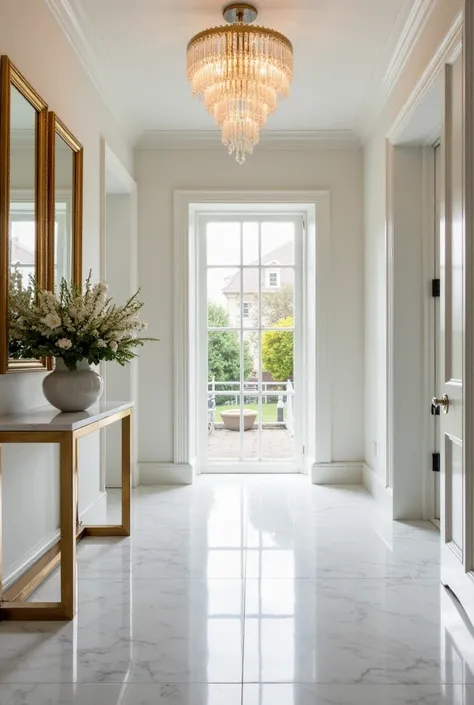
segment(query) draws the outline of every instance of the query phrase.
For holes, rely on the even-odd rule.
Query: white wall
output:
[[[256,153],[241,167],[222,149],[203,151],[137,151],[136,168],[139,192],[139,280],[144,298],[148,303],[146,314],[150,324],[150,334],[161,339],[159,343],[149,345],[141,354],[139,373],[140,419],[139,436],[139,462],[173,462],[173,306],[173,189],[284,190],[306,190],[329,189],[331,193],[332,299],[331,321],[332,351],[332,453],[333,461],[363,460],[363,412],[360,401],[363,393],[363,166],[361,150],[325,150],[271,151],[256,148]]]
[[[1,2],[0,53],[6,54],[77,137],[84,146],[84,272],[92,268],[94,277],[99,278],[100,252],[100,140],[102,134],[128,169],[133,169],[133,153],[116,122],[86,73],[43,0],[23,0],[19,2]],[[29,447],[5,446],[3,470],[3,510],[4,568],[6,577],[49,538],[53,537],[58,526],[58,454],[53,446]],[[41,388],[43,373],[11,374],[0,378],[0,413],[16,412],[44,404]],[[99,440],[94,436],[82,440],[80,444],[80,505],[82,510],[96,500],[99,492]]]
[[[364,160],[365,182],[365,322],[365,456],[368,466],[366,481],[376,492],[387,484],[387,363],[386,332],[387,328],[386,299],[386,137],[396,118],[407,102],[435,53],[447,34],[462,6],[461,0],[438,0],[434,7],[398,81],[395,86],[381,115],[370,139],[365,146]],[[402,353],[404,339],[399,337],[396,343]],[[419,408],[408,411],[414,414],[420,412]]]

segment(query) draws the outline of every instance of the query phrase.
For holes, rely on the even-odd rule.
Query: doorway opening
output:
[[[138,290],[137,237],[137,183],[105,142],[102,142],[102,229],[101,252],[101,278],[108,283],[110,297],[125,302]],[[138,360],[131,360],[127,366],[101,364],[101,371],[104,381],[103,401],[122,399],[136,400],[138,384]],[[121,487],[121,446],[119,425],[115,424],[101,431],[101,445],[102,467],[101,489]],[[137,464],[137,422],[136,415],[133,420],[132,481],[134,486],[138,485]]]
[[[302,214],[243,213],[216,213],[199,216],[197,229],[198,259],[199,382],[198,398],[206,412],[199,416],[199,449],[200,463],[204,472],[302,472],[301,420],[302,371],[302,252],[304,221]]]

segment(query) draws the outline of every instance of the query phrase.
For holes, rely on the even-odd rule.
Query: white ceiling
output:
[[[430,5],[431,0],[259,0],[259,24],[277,29],[287,35],[294,45],[295,69],[291,95],[268,121],[268,131],[298,131],[351,130],[359,134],[370,115],[375,96],[382,94],[387,78],[394,69],[393,58],[406,43],[407,27],[413,29],[413,13]],[[117,117],[137,136],[151,130],[213,130],[214,124],[201,105],[191,97],[185,74],[185,55],[187,42],[196,33],[208,27],[223,23],[221,12],[224,3],[213,0],[66,0],[80,24],[87,46],[89,63],[93,57],[94,70]]]

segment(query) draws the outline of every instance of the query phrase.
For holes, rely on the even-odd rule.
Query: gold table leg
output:
[[[70,620],[74,618],[77,608],[76,581],[77,577],[76,556],[76,542],[86,537],[129,536],[131,531],[132,418],[130,409],[110,417],[104,422],[100,422],[74,432],[65,431],[55,432],[2,432],[1,438],[2,442],[19,443],[58,443],[60,447],[60,520],[61,538],[57,545],[46,554],[18,581],[4,593],[2,589],[2,530],[1,511],[2,491],[1,442],[0,446],[0,620],[40,621],[61,620]],[[121,425],[122,435],[122,519],[120,525],[91,526],[80,527],[78,517],[78,439],[102,427],[119,420],[123,421]],[[60,559],[61,579],[61,603],[46,603],[24,602],[28,597],[58,565]]]
[[[68,433],[60,445],[60,503],[61,549],[61,605],[65,619],[72,619],[76,612],[76,498],[77,476],[76,440],[73,433]]]
[[[122,418],[121,426],[122,438],[121,436],[122,452],[122,526],[126,536],[130,536],[131,530],[131,491],[132,479],[131,475],[132,457],[132,416],[131,414]]]

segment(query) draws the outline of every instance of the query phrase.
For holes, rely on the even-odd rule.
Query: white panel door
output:
[[[440,259],[441,288],[439,378],[438,401],[443,409],[440,417],[441,483],[441,548],[442,582],[454,592],[474,623],[474,590],[471,483],[469,475],[471,463],[466,454],[465,422],[467,381],[466,366],[473,365],[473,360],[466,360],[466,332],[465,279],[466,267],[464,155],[463,59],[460,55],[453,65],[447,65],[445,76],[445,126],[443,144],[443,172],[444,182],[441,224]]]

